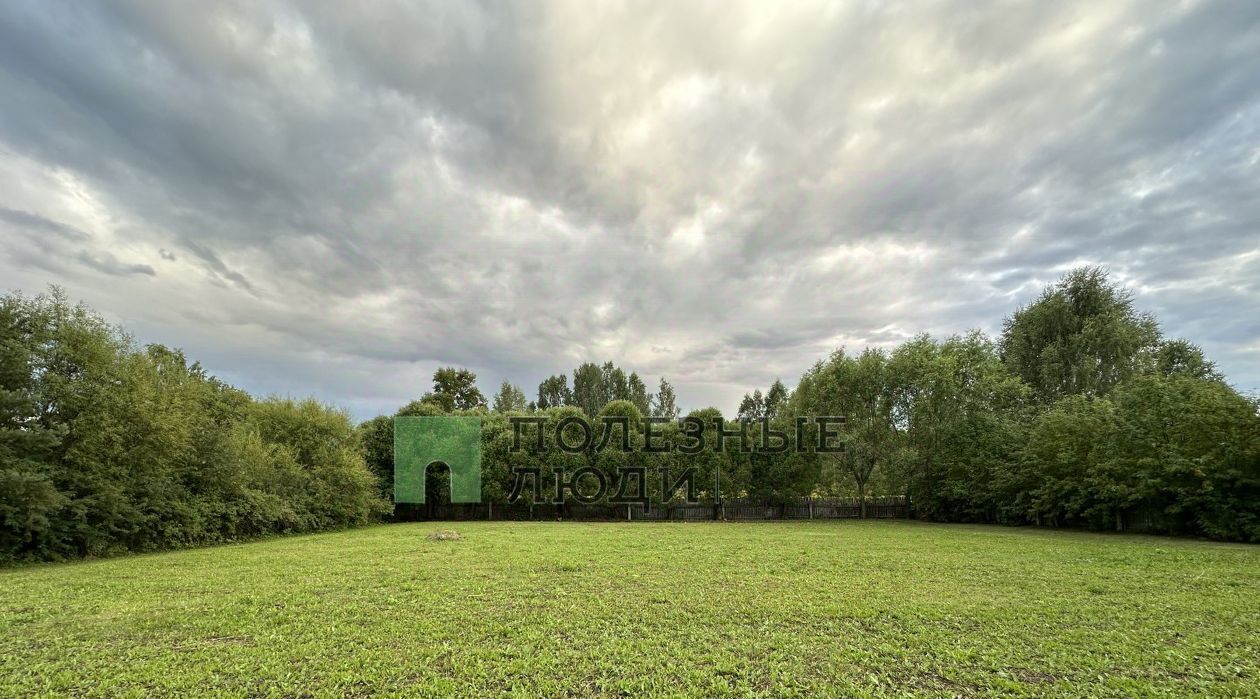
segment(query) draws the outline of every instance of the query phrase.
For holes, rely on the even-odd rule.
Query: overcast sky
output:
[[[976,328],[997,332],[1003,317],[1074,265],[1100,263],[1135,291],[1139,307],[1156,313],[1166,334],[1199,342],[1238,388],[1260,388],[1260,2],[1027,2],[986,9],[973,2],[734,3],[380,3],[365,11],[353,3],[95,3],[34,1],[0,3],[0,288],[37,292],[54,282],[147,341],[179,346],[222,378],[255,392],[318,396],[368,418],[423,394],[435,366],[453,364],[475,369],[487,397],[508,377],[534,396],[541,377],[605,359],[675,384],[684,409],[713,405],[732,412],[742,394],[780,377],[788,384],[837,346],[889,345],[923,330],[940,336]]]

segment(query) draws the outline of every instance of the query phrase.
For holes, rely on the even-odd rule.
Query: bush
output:
[[[311,401],[256,400],[212,377],[178,351],[155,345],[139,349],[131,338],[84,307],[69,304],[59,291],[33,298],[11,295],[0,298],[0,560],[59,558],[178,547],[287,531],[307,531],[365,523],[385,510],[375,477],[363,462],[357,433],[346,414]]]

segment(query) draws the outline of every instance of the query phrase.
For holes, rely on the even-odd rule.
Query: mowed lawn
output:
[[[228,696],[600,696],[1183,695],[1260,696],[1260,547],[1148,537],[887,521],[740,523],[433,523],[388,525],[353,531],[117,559],[0,569],[0,696],[218,694]],[[456,528],[465,539],[439,542],[426,537],[438,528]]]

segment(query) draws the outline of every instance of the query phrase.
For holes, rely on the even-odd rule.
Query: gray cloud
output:
[[[122,262],[107,250],[91,250],[92,236],[75,227],[24,211],[0,207],[0,233],[11,239],[9,258],[55,273],[73,272],[73,266],[66,263],[77,263],[97,272],[112,276],[123,276],[135,274],[154,276],[157,272],[148,264]]]
[[[29,212],[0,207],[0,221],[33,234],[50,234],[65,239],[77,242],[82,242],[90,239],[89,235],[71,226]]]
[[[740,394],[782,376],[787,382],[838,345],[888,344],[918,332],[996,331],[1003,316],[1076,263],[1101,263],[1136,290],[1139,304],[1158,313],[1167,333],[1201,342],[1238,386],[1260,388],[1260,234],[1260,72],[1260,9],[1246,3],[1192,3],[1158,10],[1140,3],[1026,3],[991,10],[968,3],[793,5],[771,10],[761,3],[621,5],[582,2],[523,5],[412,3],[351,7],[342,3],[120,4],[33,2],[0,7],[0,233],[8,243],[0,259],[7,285],[32,291],[57,282],[151,339],[181,345],[222,375],[252,390],[317,394],[368,416],[421,393],[434,366],[452,362],[474,367],[487,390],[509,377],[531,391],[542,376],[605,358],[675,382],[685,405],[733,408]]]

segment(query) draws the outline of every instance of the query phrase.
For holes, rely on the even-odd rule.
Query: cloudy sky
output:
[[[539,379],[587,360],[610,361],[675,383],[684,409],[711,404],[732,411],[742,393],[781,377],[791,385],[812,362],[839,346],[894,343],[917,332],[997,331],[1004,316],[1074,265],[1105,264],[1173,334],[1199,342],[1240,389],[1260,388],[1260,8],[1255,2],[1017,2],[986,9],[973,2],[734,3],[383,3],[362,11],[346,3],[96,3],[35,1],[0,3],[0,288],[36,292],[55,282],[147,341],[180,346],[218,375],[254,392],[319,396],[367,418],[422,394],[438,364],[472,367],[488,396],[507,377],[533,394]]]

